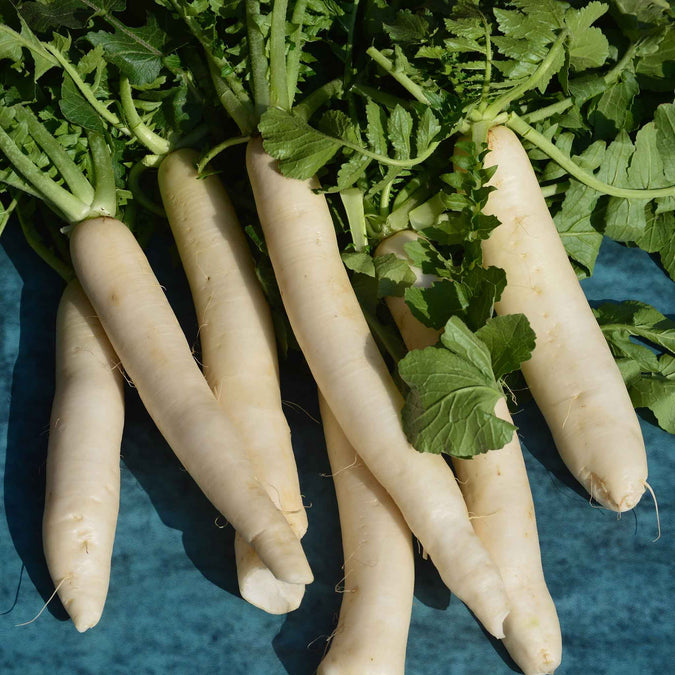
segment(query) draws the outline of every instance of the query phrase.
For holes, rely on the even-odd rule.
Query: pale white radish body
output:
[[[240,433],[259,479],[271,499],[284,515],[299,539],[307,530],[307,516],[303,505],[289,428],[282,410],[275,336],[270,311],[264,296],[244,234],[224,187],[217,176],[199,177],[195,167],[199,157],[195,151],[184,149],[169,154],[160,165],[159,184],[164,206],[190,286],[198,320],[204,374],[217,399]],[[238,532],[234,538],[240,592],[243,598],[270,613],[281,614],[297,609],[304,594],[304,586],[278,581],[249,545]]]
[[[647,460],[639,423],[620,373],[569,261],[526,153],[515,134],[505,126],[490,129],[488,139],[489,151],[484,164],[498,167],[490,182],[496,189],[490,195],[484,211],[498,217],[501,223],[483,243],[484,264],[501,267],[506,272],[507,286],[496,308],[499,313],[524,313],[538,337],[531,360],[524,363],[522,370],[536,402],[547,422],[561,457],[571,472],[595,500],[607,508],[620,512],[633,508],[644,493],[647,476]]]
[[[476,533],[498,566],[508,594],[511,610],[504,624],[504,643],[511,656],[526,675],[553,673],[560,663],[562,656],[562,643],[560,627],[556,609],[547,587],[542,567],[533,500],[523,456],[518,437],[515,431],[512,440],[503,448],[478,455],[470,459],[451,458]],[[424,325],[415,318],[402,297],[389,297],[387,303],[408,349],[422,349],[438,342],[439,332]],[[375,252],[380,255],[391,253],[406,260],[405,244],[420,237],[412,231],[402,231],[384,241]],[[416,286],[429,287],[437,278],[413,268],[417,276]],[[500,399],[495,408],[495,414],[508,422],[512,421],[505,399]]]
[[[404,673],[406,648],[412,608],[414,585],[414,559],[411,533],[400,512],[387,493],[370,472],[349,442],[323,397],[319,395],[320,411],[339,511],[344,559],[344,587],[338,624],[328,652],[317,669],[320,675],[395,675]]]
[[[452,473],[441,456],[418,453],[409,443],[402,428],[400,415],[403,401],[371,334],[342,263],[331,216],[324,196],[313,192],[318,183],[286,178],[278,172],[275,161],[264,152],[261,141],[256,138],[248,147],[247,166],[269,253],[290,323],[315,379],[342,429],[371,472],[393,498],[409,526],[433,561],[446,585],[470,607],[489,632],[501,637],[503,622],[508,612],[507,596],[498,571],[473,531],[462,496]]]
[[[181,328],[142,250],[127,227],[113,218],[98,218],[78,223],[71,232],[70,250],[76,273],[126,371],[136,387],[146,408],[178,458],[211,502],[256,551],[275,576],[290,583],[310,583],[312,576],[300,543],[283,515],[273,504],[256,475],[242,439],[214,396],[195,361]]]
[[[77,281],[71,281],[65,289],[58,308],[56,324],[56,372],[46,467],[46,490],[43,523],[43,545],[48,568],[62,603],[71,617],[78,631],[82,632],[96,625],[102,614],[109,586],[111,562],[119,505],[120,483],[120,450],[124,420],[123,380],[117,357],[94,311]]]

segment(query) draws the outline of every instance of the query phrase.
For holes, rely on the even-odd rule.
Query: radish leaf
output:
[[[489,348],[479,339],[457,318],[449,320],[441,339],[444,346],[410,351],[399,363],[399,373],[410,388],[402,413],[403,425],[410,442],[421,452],[444,453],[459,457],[469,457],[493,449],[502,448],[512,437],[516,427],[494,415],[494,408],[503,393],[492,371]]]
[[[521,363],[529,359],[535,346],[536,336],[524,314],[512,314],[493,317],[481,328],[475,334],[489,349],[491,356],[492,368],[495,378],[500,379],[505,375],[520,368]]]

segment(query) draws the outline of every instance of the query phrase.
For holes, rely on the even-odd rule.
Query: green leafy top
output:
[[[19,7],[19,12],[8,13],[0,30],[0,61],[10,62],[0,79],[0,192],[3,209],[2,228],[6,225],[9,214],[16,214],[30,244],[64,278],[72,276],[65,237],[31,199],[38,199],[68,224],[99,215],[123,215],[130,225],[151,219],[134,220],[138,204],[127,188],[133,181],[131,167],[146,153],[130,142],[131,132],[116,103],[116,76],[102,45],[81,39],[95,20],[117,21],[110,13],[124,9],[124,3],[115,2],[105,3],[55,0],[51,2],[32,2]],[[56,25],[72,27],[77,39],[50,31]],[[49,35],[40,38],[29,25],[44,31]],[[141,239],[148,228],[140,227],[135,229]]]
[[[675,322],[647,304],[635,301],[628,301],[621,303],[605,303],[593,310],[621,370],[635,408],[648,408],[655,416],[660,426],[671,433],[675,433]]]
[[[567,251],[581,277],[591,274],[604,235],[658,254],[664,269],[672,275],[675,262],[675,181],[672,170],[675,129],[673,114],[672,13],[659,5],[646,10],[638,3],[567,3],[554,0],[517,0],[495,3],[465,0],[408,5],[404,3],[367,3],[352,53],[358,71],[329,102],[329,110],[312,117],[277,108],[264,112],[259,126],[266,150],[277,159],[282,173],[304,179],[318,172],[325,193],[340,192],[346,252],[343,256],[375,333],[395,359],[398,347],[388,334],[388,320],[376,303],[385,288],[403,297],[416,318],[431,328],[442,329],[453,316],[475,332],[488,323],[505,282],[502,270],[481,267],[480,243],[498,223],[483,214],[490,174],[482,169],[483,147],[489,127],[503,123],[520,135],[534,165]],[[427,288],[419,287],[400,269],[391,285],[392,270],[368,252],[386,237],[406,227],[420,231],[425,239],[407,247],[411,262],[439,279]],[[418,377],[404,420],[409,434],[422,416],[429,438],[420,442],[430,449],[436,429],[431,421],[424,358],[408,366],[408,380]],[[516,355],[525,338],[515,333],[504,336]],[[427,350],[429,370],[434,358],[451,358]],[[462,135],[472,137],[473,145],[461,140]]]
[[[293,106],[299,85],[315,77],[318,68],[325,59],[310,53],[309,47],[315,43],[319,53],[324,46],[320,38],[336,24],[350,34],[348,15],[350,3],[298,0],[290,3],[286,0],[246,0],[240,3],[229,0],[156,0],[185,24],[203,49],[217,97],[242,134],[249,135],[255,131],[260,114],[270,106],[288,110]],[[348,47],[342,47],[340,57],[346,60]],[[337,41],[327,41],[326,48],[335,48]]]

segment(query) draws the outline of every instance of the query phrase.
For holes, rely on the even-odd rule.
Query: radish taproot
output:
[[[205,377],[217,399],[241,435],[259,480],[278,509],[283,513],[297,537],[301,538],[307,530],[307,517],[303,504],[288,424],[282,410],[275,336],[270,311],[257,277],[247,242],[227,193],[217,175],[199,178],[196,167],[199,156],[195,151],[183,149],[172,152],[163,159],[159,171],[159,183],[163,203],[190,286],[198,321],[202,363]],[[235,536],[235,549],[240,592],[243,598],[270,613],[286,613],[298,608],[304,593],[304,585],[287,583],[276,579],[238,532]]]
[[[338,625],[332,637],[329,650],[318,668],[319,675],[373,675],[381,673],[395,675],[404,673],[406,648],[412,607],[414,584],[414,559],[411,533],[400,512],[387,493],[368,470],[347,439],[323,397],[319,395],[320,411],[328,455],[338,503],[344,558],[344,585]]]
[[[47,565],[63,605],[71,617],[78,631],[82,632],[96,625],[101,617],[109,586],[111,562],[119,506],[120,484],[120,451],[124,421],[124,402],[123,379],[118,359],[79,283],[72,280],[65,288],[57,311],[56,330],[56,384],[52,408],[46,467],[46,486],[43,525],[43,543]]]
[[[301,181],[285,177],[278,171],[276,163],[264,150],[260,138],[250,141],[247,151],[247,167],[270,258],[292,328],[315,379],[342,429],[371,472],[393,498],[409,526],[437,567],[444,582],[476,615],[490,633],[502,638],[504,620],[509,610],[508,600],[498,571],[473,531],[461,493],[452,473],[441,456],[418,453],[409,443],[402,429],[400,415],[403,401],[371,334],[340,257],[334,226],[324,195],[316,194],[317,180]]]
[[[70,234],[70,249],[76,274],[87,294],[114,348],[152,418],[183,465],[212,503],[255,550],[276,577],[289,583],[304,584],[312,581],[312,574],[299,541],[281,513],[273,504],[257,477],[242,440],[228,417],[219,405],[197,365],[178,322],[143,252],[130,230],[115,218],[94,218],[76,224]]]
[[[496,126],[489,131],[486,165],[498,167],[489,184],[497,188],[490,194],[484,212],[498,217],[501,223],[482,244],[484,263],[505,269],[508,284],[496,306],[497,313],[524,313],[537,335],[537,344],[530,360],[522,364],[523,373],[535,400],[546,420],[561,457],[571,472],[595,500],[607,508],[620,512],[633,508],[644,494],[647,477],[647,460],[640,426],[622,377],[568,258],[527,155],[515,133],[506,127]]]
[[[512,439],[503,448],[476,455],[469,459],[452,457],[452,463],[476,533],[498,567],[508,594],[511,610],[505,621],[503,642],[512,657],[526,675],[553,673],[562,660],[562,644],[560,627],[555,606],[547,587],[542,567],[533,500],[518,436],[514,431]],[[439,332],[424,325],[415,318],[403,298],[391,296],[385,299],[408,349],[421,349],[438,343]],[[392,254],[407,260],[405,245],[420,238],[420,234],[407,230],[385,239],[377,248],[376,255]],[[424,288],[432,285],[439,278],[413,267],[416,277],[415,286]],[[495,415],[512,424],[506,400],[501,398],[495,408]]]

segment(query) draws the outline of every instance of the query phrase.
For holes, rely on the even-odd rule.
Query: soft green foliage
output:
[[[662,427],[671,433],[675,433],[675,321],[669,319],[651,306],[635,301],[627,301],[620,304],[606,303],[598,307],[594,312],[614,354],[618,358],[634,407],[650,409]],[[630,338],[639,338],[638,342]]]
[[[346,252],[342,257],[345,266],[354,272],[372,278],[376,284],[376,294],[378,299],[390,296],[402,296],[407,288],[415,282],[415,274],[405,262],[392,254],[372,257],[368,253]]]
[[[648,408],[655,416],[660,426],[668,432],[675,434],[675,357],[667,354],[660,357],[659,362],[659,367],[656,373],[644,376],[629,385],[629,391],[633,405],[637,408]]]
[[[443,452],[458,457],[469,457],[491,449],[502,448],[512,437],[516,427],[494,415],[494,407],[503,394],[493,370],[493,359],[506,366],[509,359],[491,352],[489,347],[457,318],[453,318],[447,324],[441,338],[442,346],[410,351],[399,364],[399,373],[410,388],[403,411],[404,427],[410,441],[419,451],[437,453]]]
[[[635,242],[647,251],[660,254],[664,268],[675,278],[673,267],[673,212],[675,198],[642,199],[613,197],[602,199],[601,193],[573,179],[554,217],[569,256],[582,266],[585,274],[591,274],[603,234],[617,241],[629,243]],[[600,140],[591,145],[577,158],[578,162],[602,181],[616,186],[634,189],[645,189],[666,187],[675,183],[673,160],[675,149],[675,104],[663,104],[657,108],[653,123],[649,122],[637,130],[634,142],[623,128],[606,148]]]
[[[157,23],[156,19],[150,16],[146,25],[141,27],[135,28],[124,27],[124,31],[118,28],[112,33],[105,31],[97,31],[88,33],[87,38],[93,46],[101,46],[105,51],[107,60],[113,64],[135,85],[144,85],[151,84],[159,77],[165,56],[165,50],[166,36]]]
[[[476,336],[488,347],[491,355],[492,367],[495,378],[499,379],[520,368],[521,363],[529,359],[534,348],[536,337],[525,315],[519,314],[496,316],[488,320],[485,325],[476,332]]]
[[[385,108],[370,100],[366,107],[363,129],[342,111],[329,111],[322,116],[315,127],[296,114],[271,107],[261,117],[259,128],[263,136],[265,150],[279,161],[279,168],[286,176],[302,179],[310,178],[339,153],[343,158],[337,172],[336,190],[343,190],[352,186],[364,175],[371,161],[375,160],[394,171],[388,174],[390,180],[402,170],[422,162],[435,147],[441,126],[433,113],[427,108],[419,115],[415,109],[410,111],[397,104],[388,115]]]
[[[569,257],[584,269],[581,276],[591,275],[598,255],[603,236],[593,225],[593,213],[601,195],[595,190],[574,179],[566,192],[561,206],[554,218],[555,223]],[[598,141],[586,149],[577,160],[588,170],[593,171],[602,165],[605,154],[605,146],[603,142]]]

